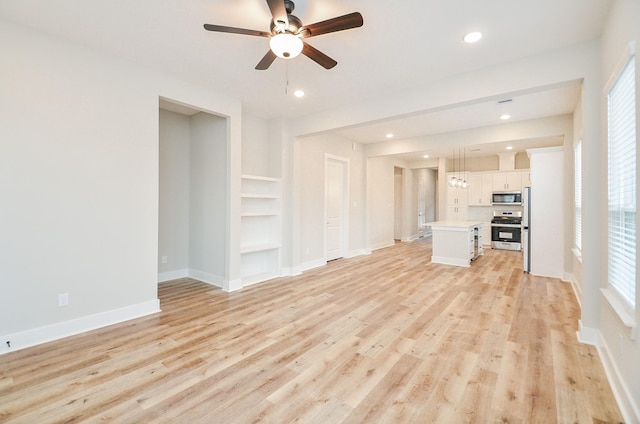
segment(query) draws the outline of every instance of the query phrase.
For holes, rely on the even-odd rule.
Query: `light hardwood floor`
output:
[[[569,284],[553,279],[522,274],[520,253],[489,250],[468,269],[430,263],[430,242],[423,240],[379,250],[371,255],[338,260],[294,278],[277,279],[230,294],[188,278],[159,285],[162,313],[16,352],[0,356],[0,423],[43,423],[56,422],[279,423],[593,423],[622,422],[595,348],[575,341],[579,309]]]

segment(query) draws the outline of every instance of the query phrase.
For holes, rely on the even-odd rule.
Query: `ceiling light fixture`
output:
[[[281,33],[274,36],[270,39],[270,47],[274,54],[283,59],[292,59],[298,56],[301,52],[303,48],[303,41],[298,37],[289,33]]]
[[[511,150],[514,148],[512,146],[508,146],[507,145],[506,150]]]
[[[386,139],[387,138],[389,139],[394,137],[394,134],[392,133],[387,133],[386,135]]]
[[[295,91],[294,92],[294,96],[300,98],[302,98],[305,94],[303,90],[297,90]]]
[[[502,120],[506,120],[510,119],[511,116],[508,114],[504,114],[500,116],[501,121]]]
[[[482,34],[483,33],[475,31],[477,32],[471,32],[465,35],[463,39],[465,43],[466,43],[470,44],[475,43],[481,39],[482,38]]]
[[[423,156],[424,159],[428,159],[429,157],[429,155],[427,154]]]

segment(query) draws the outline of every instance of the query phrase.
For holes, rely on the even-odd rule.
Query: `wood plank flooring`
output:
[[[159,285],[162,313],[0,356],[0,423],[108,422],[135,423],[553,423],[616,423],[622,421],[595,348],[577,343],[575,333],[580,312],[569,283],[522,274],[520,253],[489,250],[468,269],[430,263],[430,239],[383,248],[367,256],[338,260],[297,277],[276,279],[231,294],[187,278]]]

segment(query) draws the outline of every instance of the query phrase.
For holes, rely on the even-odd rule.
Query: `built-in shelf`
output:
[[[278,249],[281,247],[280,244],[274,243],[262,243],[264,244],[246,245],[241,246],[241,252],[242,254],[258,252],[266,251],[271,250]]]
[[[280,215],[276,212],[274,211],[272,212],[245,212],[241,213],[241,217],[255,217],[272,216],[276,216]]]
[[[243,198],[262,199],[279,199],[279,195],[261,194],[252,194],[244,193],[240,195]]]
[[[281,218],[281,190],[280,179],[271,177],[248,175],[242,175],[241,202],[241,272],[242,281],[244,286],[280,276]]]

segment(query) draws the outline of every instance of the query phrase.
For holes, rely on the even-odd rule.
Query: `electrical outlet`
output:
[[[63,293],[58,295],[58,306],[61,307],[67,306],[69,303],[69,294],[67,293]]]
[[[162,264],[166,264],[168,260],[167,256],[162,256],[161,258],[161,262]]]

